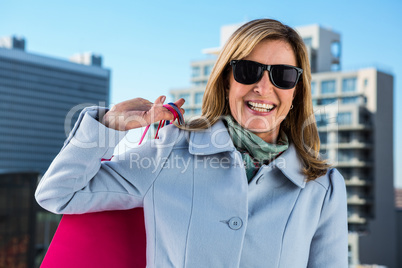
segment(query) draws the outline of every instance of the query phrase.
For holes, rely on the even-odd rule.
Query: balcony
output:
[[[339,168],[346,167],[370,167],[372,166],[372,162],[370,161],[362,161],[354,158],[352,159],[338,159],[337,163],[334,165],[337,167],[341,167]]]
[[[349,178],[345,178],[345,182],[346,186],[366,186],[371,185],[371,182],[368,181],[360,178],[357,176],[353,176]]]
[[[362,141],[354,140],[350,142],[326,143],[321,144],[321,149],[365,149],[372,149],[372,143]]]
[[[362,216],[361,218],[359,214],[355,213],[354,213],[349,216],[348,217],[348,223],[351,224],[364,224],[368,221],[364,218]]]
[[[363,130],[370,131],[372,130],[372,126],[370,123],[364,124],[358,123],[360,124],[341,125],[339,125],[335,123],[331,123],[323,126],[316,126],[318,127],[318,131],[322,132],[331,131],[354,131]]]
[[[366,198],[363,198],[359,196],[356,194],[352,195],[348,195],[347,202],[348,205],[366,205],[371,204],[371,201]]]
[[[372,147],[372,143],[367,142],[363,141],[355,140],[350,141],[352,142],[341,142],[337,143],[338,148],[341,149],[371,149]]]

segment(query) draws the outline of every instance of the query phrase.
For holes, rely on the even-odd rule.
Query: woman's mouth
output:
[[[259,112],[263,112],[265,113],[269,112],[275,108],[276,106],[272,104],[263,103],[259,103],[248,101],[246,103],[248,107],[252,110]]]

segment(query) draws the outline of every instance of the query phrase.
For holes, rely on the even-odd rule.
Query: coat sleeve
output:
[[[336,169],[332,169],[329,174],[329,184],[323,205],[320,218],[317,229],[311,244],[308,267],[313,268],[329,267],[338,268],[348,267],[348,241],[347,218],[347,203],[345,182],[341,174]]]
[[[142,206],[143,198],[158,174],[163,164],[160,160],[167,158],[163,153],[169,150],[150,150],[149,142],[139,147],[134,148],[121,155],[114,156],[111,161],[100,161],[106,159],[113,157],[114,148],[126,133],[108,128],[98,122],[96,118],[99,108],[95,107],[90,107],[83,110],[62,149],[53,161],[41,180],[35,192],[35,197],[39,205],[51,212],[59,214],[77,214],[100,211],[129,209]],[[140,160],[147,157],[146,168],[142,168]]]

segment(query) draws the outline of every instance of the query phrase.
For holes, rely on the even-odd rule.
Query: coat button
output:
[[[241,219],[238,217],[234,217],[230,219],[228,223],[229,227],[234,230],[237,230],[241,228],[243,224]]]

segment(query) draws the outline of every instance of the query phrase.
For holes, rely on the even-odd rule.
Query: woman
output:
[[[319,138],[314,120],[310,90],[311,74],[306,50],[301,38],[293,29],[274,20],[262,19],[246,23],[232,35],[222,50],[211,74],[203,100],[202,117],[180,127],[169,125],[160,131],[159,137],[114,158],[110,161],[101,163],[101,158],[111,158],[115,145],[127,130],[144,126],[163,119],[173,120],[172,113],[162,105],[166,97],[160,96],[154,104],[142,99],[134,99],[117,104],[102,117],[103,108],[91,107],[84,110],[61,151],[45,174],[36,191],[36,199],[41,206],[55,213],[69,214],[144,207],[147,236],[147,266],[155,267],[347,267],[347,238],[346,193],[342,176],[319,158]],[[185,101],[181,99],[174,103],[180,108]]]

